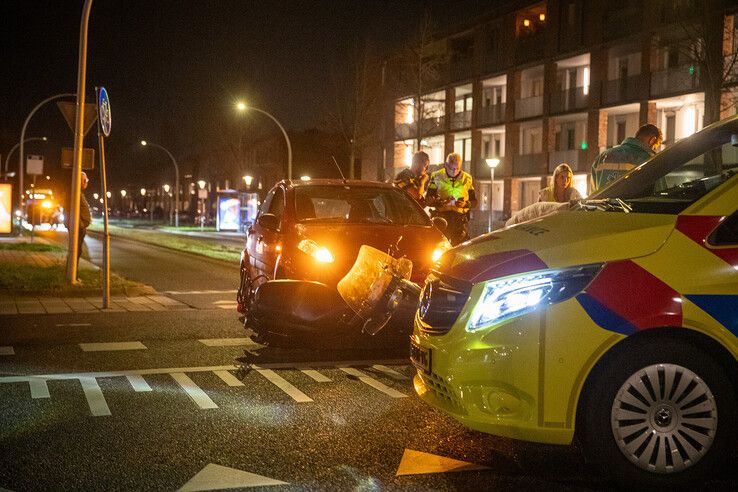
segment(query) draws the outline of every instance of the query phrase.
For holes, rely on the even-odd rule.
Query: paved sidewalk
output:
[[[162,311],[191,309],[190,306],[166,296],[158,295],[152,295],[128,297],[124,296],[111,296],[109,309],[102,309],[102,297],[13,297],[0,295],[0,315],[33,314],[91,313],[98,312],[125,312]]]

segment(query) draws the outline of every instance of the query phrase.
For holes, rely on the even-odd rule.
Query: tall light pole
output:
[[[494,185],[494,173],[495,169],[500,163],[500,158],[491,158],[486,160],[486,164],[490,167],[490,188],[488,200],[489,215],[488,220],[488,232],[491,232],[492,228],[492,217],[493,213],[492,206],[493,191]]]
[[[258,108],[248,105],[243,102],[239,102],[235,105],[237,109],[242,112],[247,110],[251,110],[256,111],[267,116],[278,126],[282,133],[285,139],[287,146],[288,158],[287,179],[292,179],[292,149],[290,140],[288,135],[286,131],[282,125],[274,116],[267,112]]]
[[[145,146],[150,145],[150,146],[158,148],[164,151],[168,155],[172,162],[174,166],[175,170],[175,227],[179,227],[179,189],[180,191],[179,182],[179,169],[176,160],[172,154],[167,149],[162,146],[155,143],[149,142],[145,140],[142,140],[140,145]]]
[[[8,175],[8,170],[10,158],[13,152],[20,146],[20,142],[17,142],[11,149],[8,153],[5,160],[4,167],[4,171],[3,175],[6,176]],[[34,141],[47,141],[47,137],[31,137],[24,139],[24,143]]]

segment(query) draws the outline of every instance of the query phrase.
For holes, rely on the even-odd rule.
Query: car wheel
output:
[[[730,453],[730,447],[735,431],[736,396],[725,370],[703,351],[685,343],[666,339],[636,341],[609,355],[594,371],[588,382],[578,413],[577,432],[588,461],[597,464],[616,479],[658,486],[664,486],[701,478],[720,471]]]

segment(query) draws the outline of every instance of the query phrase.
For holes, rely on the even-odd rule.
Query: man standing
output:
[[[431,176],[426,197],[426,202],[428,206],[434,207],[434,215],[444,218],[448,224],[445,234],[452,245],[456,245],[470,238],[468,230],[469,211],[477,205],[477,201],[474,190],[472,176],[461,169],[461,156],[457,153],[450,153],[447,158],[444,167],[435,172]]]
[[[84,239],[86,234],[86,230],[91,223],[91,214],[89,205],[85,197],[84,192],[88,185],[88,178],[85,172],[81,172],[81,186],[79,214],[79,232],[78,237],[77,260],[79,261],[84,243]]]
[[[425,194],[429,176],[428,177],[427,171],[430,161],[428,154],[420,150],[414,154],[410,168],[402,170],[396,177],[394,181],[395,186],[406,191],[412,197],[422,206],[425,206]]]
[[[606,150],[599,155],[592,165],[590,185],[592,194],[602,188],[655,155],[657,150],[662,145],[662,133],[655,125],[645,124],[638,129],[634,137],[627,137],[621,144]]]

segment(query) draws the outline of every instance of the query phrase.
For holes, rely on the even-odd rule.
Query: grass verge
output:
[[[101,290],[100,270],[79,270],[80,285],[69,286],[66,281],[66,270],[65,265],[56,265],[49,267],[41,267],[33,265],[23,265],[3,264],[0,270],[0,291],[16,296],[55,296],[59,297],[92,296],[100,294]],[[126,295],[130,296],[155,294],[154,289],[149,286],[129,280],[111,273],[111,295]]]
[[[46,244],[38,243],[30,243],[20,242],[16,243],[0,244],[0,250],[10,250],[34,252],[64,252],[65,249],[57,245]]]
[[[119,236],[154,245],[165,247],[170,249],[192,253],[211,258],[231,262],[238,264],[242,247],[231,244],[221,244],[213,241],[200,239],[188,236],[183,236],[155,230],[133,229],[109,225],[109,231],[111,235]],[[88,230],[98,232],[103,232],[103,225],[99,222],[94,222]]]

